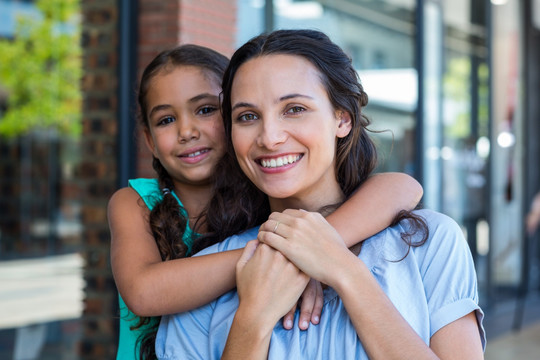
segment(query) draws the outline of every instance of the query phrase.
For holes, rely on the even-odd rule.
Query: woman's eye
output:
[[[300,106],[294,106],[290,108],[286,111],[286,114],[297,114],[302,112],[306,109]]]
[[[205,106],[201,108],[197,111],[197,114],[202,115],[208,115],[214,113],[216,110],[217,112],[217,107],[211,106]]]
[[[246,113],[248,114],[244,114],[238,117],[237,116],[237,121],[240,122],[245,122],[252,121],[257,119],[257,117],[255,114],[251,113]]]
[[[175,121],[175,118],[171,116],[167,116],[160,119],[157,124],[159,126],[166,125]]]

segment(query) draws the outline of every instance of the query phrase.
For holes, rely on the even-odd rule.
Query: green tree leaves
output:
[[[23,135],[36,129],[55,129],[62,134],[77,136],[81,133],[81,101],[80,80],[82,71],[81,66],[80,32],[79,15],[79,2],[75,0],[40,0],[35,3],[40,15],[20,17],[18,23],[14,38],[0,40],[0,86],[8,92],[7,112],[0,114],[0,135],[7,136]]]

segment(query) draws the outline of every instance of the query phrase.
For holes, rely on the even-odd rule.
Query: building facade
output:
[[[480,298],[487,320],[509,315],[500,313],[501,304],[534,296],[539,287],[540,233],[526,234],[524,220],[533,197],[540,189],[540,106],[537,98],[540,91],[540,0],[199,0],[80,1],[80,40],[82,64],[81,137],[70,138],[42,129],[12,138],[0,138],[0,270],[0,322],[0,358],[29,359],[107,359],[115,357],[118,322],[117,295],[109,264],[109,234],[106,210],[109,196],[133,177],[154,177],[150,155],[141,141],[137,123],[135,95],[142,68],[160,51],[186,42],[208,46],[230,56],[237,47],[259,32],[282,28],[314,28],[322,30],[349,53],[370,99],[365,111],[372,123],[381,157],[378,171],[403,171],[417,178],[424,186],[423,206],[448,214],[460,224],[473,253],[478,274]],[[35,1],[0,1],[0,37],[14,39],[16,16],[21,13],[36,14]],[[0,119],[8,107],[9,92],[3,89],[0,77]],[[520,324],[524,315],[516,312],[511,318]]]

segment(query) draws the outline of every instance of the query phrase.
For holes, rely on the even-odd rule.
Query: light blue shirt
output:
[[[479,335],[485,347],[485,334],[482,323],[483,314],[478,304],[477,279],[470,251],[459,226],[450,218],[442,214],[427,210],[416,212],[424,217],[429,227],[429,238],[424,245],[411,249],[408,255],[400,261],[407,252],[408,247],[400,237],[401,233],[407,229],[406,221],[382,231],[364,242],[359,257],[367,266],[396,308],[428,346],[431,336],[444,326],[475,310],[479,325]],[[285,330],[280,322],[274,327],[269,350],[269,359],[368,359],[354,327],[341,300],[333,289],[329,288],[324,291],[324,304],[319,326],[311,324],[307,330],[300,330],[297,323],[291,330]],[[195,310],[162,318],[156,340],[156,353],[159,359],[220,359],[238,304],[237,291],[231,291],[208,304]],[[222,242],[202,251],[198,255],[240,248],[256,237],[258,229],[254,228],[242,234],[231,237]]]

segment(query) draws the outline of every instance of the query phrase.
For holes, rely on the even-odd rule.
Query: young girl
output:
[[[235,233],[237,227],[215,226],[212,219],[206,218],[204,210],[212,197],[214,183],[220,179],[213,179],[216,165],[225,153],[225,136],[219,108],[220,82],[228,61],[225,57],[207,48],[191,45],[186,45],[161,53],[148,65],[142,76],[139,95],[142,122],[147,146],[154,156],[153,165],[159,179],[130,179],[129,187],[118,190],[111,198],[108,211],[111,234],[111,262],[114,276],[121,298],[120,341],[117,359],[132,359],[137,356],[136,339],[140,336],[145,339],[143,350],[153,349],[152,328],[157,322],[155,318],[141,325],[137,316],[152,317],[189,310],[207,303],[235,286],[235,265],[241,254],[240,250],[192,258],[193,249],[199,249],[221,240]],[[367,179],[357,192],[327,220],[341,233],[348,247],[383,229],[400,209],[415,207],[423,191],[415,180],[404,174],[381,174]],[[222,208],[223,214],[240,219],[241,227],[247,228],[266,221],[268,204],[251,204],[260,208],[254,212]],[[305,296],[299,323],[302,329],[306,329],[309,322],[317,323],[323,300]],[[283,318],[286,328],[291,328],[293,311]],[[209,234],[202,239],[197,234]]]
[[[468,246],[458,225],[448,217],[432,211],[401,212],[393,225],[362,243],[351,251],[319,212],[326,214],[349,197],[353,189],[363,182],[375,167],[376,151],[367,133],[368,120],[361,115],[368,98],[349,59],[324,33],[307,30],[282,30],[254,38],[235,52],[223,80],[223,114],[228,146],[246,177],[266,195],[273,213],[263,226],[244,231],[202,251],[201,255],[244,247],[248,241],[257,237],[261,244],[256,241],[249,242],[237,266],[237,292],[231,291],[209,304],[186,313],[163,317],[156,341],[156,352],[159,358],[174,359],[445,359],[482,359],[484,338],[474,267]],[[320,323],[302,331],[295,327],[287,331],[277,322],[294,304],[310,277],[328,285],[324,292],[324,304]],[[222,213],[209,208],[207,217],[220,218]],[[228,195],[218,190],[214,197],[227,199]],[[280,167],[267,166],[274,161],[283,163]]]

